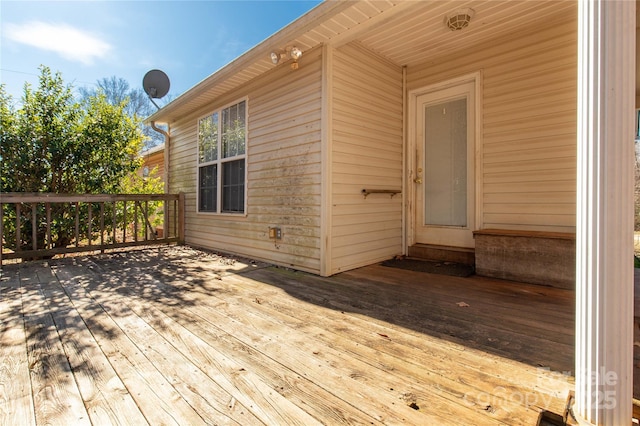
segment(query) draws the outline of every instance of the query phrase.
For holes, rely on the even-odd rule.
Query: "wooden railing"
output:
[[[0,266],[4,259],[25,259],[48,258],[58,254],[89,251],[104,251],[108,249],[145,245],[184,243],[184,194],[76,195],[37,193],[0,193]]]

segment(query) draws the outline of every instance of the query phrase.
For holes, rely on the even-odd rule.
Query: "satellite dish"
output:
[[[150,99],[158,109],[160,109],[153,99],[159,99],[163,97],[168,93],[170,86],[170,82],[168,76],[161,70],[154,69],[146,73],[143,79],[143,87]]]

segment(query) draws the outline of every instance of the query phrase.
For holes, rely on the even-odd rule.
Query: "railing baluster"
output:
[[[127,203],[125,199],[123,202],[123,243],[127,242],[126,241],[126,237],[127,219],[127,208],[126,210]]]
[[[37,203],[32,203],[31,205],[32,233],[32,250],[35,251],[38,249],[37,240]]]
[[[117,223],[117,219],[116,215],[117,211],[117,203],[114,199],[113,204],[113,216],[112,227],[113,237],[112,244],[115,245],[117,241],[116,237]]]
[[[20,222],[22,221],[20,220],[21,214],[21,203],[16,203],[16,250],[17,252],[21,251],[21,226]]]
[[[104,215],[104,202],[100,202],[100,239],[101,253],[104,253],[104,234],[105,230]]]
[[[149,235],[148,230],[149,232],[148,225],[148,211],[149,213],[148,201],[145,201],[144,218],[145,237],[145,241],[148,241],[149,239]]]
[[[169,220],[169,206],[170,204],[168,198],[163,201],[163,234],[164,239],[169,238],[170,233]]]
[[[79,202],[75,202],[75,237],[76,247],[79,247],[80,242],[79,239],[80,239],[79,232]]]
[[[173,235],[178,235],[178,218],[179,214],[178,205],[179,205],[178,200],[174,200],[174,206],[173,225]]]
[[[138,240],[138,206],[139,202],[137,201],[138,200],[134,201],[134,232],[134,241],[137,242]]]
[[[87,203],[88,209],[88,226],[87,231],[88,245],[90,249],[93,246],[92,235],[92,210],[93,204],[91,203]]]
[[[53,248],[52,236],[51,231],[51,203],[47,203],[45,204],[46,216],[46,234],[47,234],[46,238],[47,238],[45,246],[46,249],[50,249]]]

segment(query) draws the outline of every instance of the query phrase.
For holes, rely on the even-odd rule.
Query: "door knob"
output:
[[[422,179],[420,178],[415,178],[414,181],[415,183],[420,184],[422,183]]]

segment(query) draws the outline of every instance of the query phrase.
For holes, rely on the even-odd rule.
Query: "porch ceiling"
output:
[[[507,35],[524,27],[532,26],[537,22],[556,20],[561,24],[567,21],[571,22],[576,12],[576,3],[568,1],[495,1],[478,0],[474,1],[429,1],[413,2],[409,5],[398,5],[399,10],[387,18],[379,14],[379,23],[356,28],[349,33],[332,38],[331,43],[338,44],[357,40],[364,46],[400,66],[410,66],[428,61],[432,58],[451,53]],[[472,8],[473,16],[468,27],[460,31],[451,31],[445,24],[445,17],[464,8]],[[354,7],[339,14],[341,18],[353,14],[358,7]]]
[[[485,0],[457,1],[401,1],[393,0],[371,1],[329,1],[325,2],[213,74],[153,115],[147,120],[171,123],[187,112],[215,102],[216,98],[273,69],[268,53],[275,49],[283,49],[294,45],[306,51],[322,44],[329,44],[336,47],[355,41],[399,66],[422,63],[444,54],[450,54],[510,33],[526,26],[533,26],[537,22],[556,20],[559,25],[572,21],[576,11],[576,2],[551,0],[527,1],[507,1]],[[452,32],[445,26],[445,16],[462,8],[471,8],[475,12],[469,27],[461,31]]]

